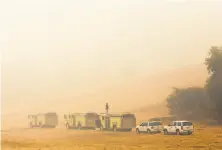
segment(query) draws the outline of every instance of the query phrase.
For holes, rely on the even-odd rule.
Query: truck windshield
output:
[[[133,114],[124,114],[123,117],[126,118],[135,118],[135,115]]]
[[[194,125],[190,122],[183,122],[183,126],[191,126]]]
[[[150,126],[157,126],[162,125],[161,122],[152,122],[151,121]]]

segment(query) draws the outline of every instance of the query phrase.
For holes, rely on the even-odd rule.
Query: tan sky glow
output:
[[[151,76],[157,73],[186,66],[204,63],[203,62],[208,50],[211,45],[220,45],[222,37],[222,3],[218,2],[194,2],[176,3],[164,1],[148,0],[133,1],[123,0],[119,1],[89,0],[18,0],[6,0],[1,2],[1,37],[1,47],[3,54],[3,73],[2,89],[3,110],[8,113],[11,112],[35,112],[44,110],[63,111],[74,109],[78,111],[95,110],[96,108],[101,111],[107,98],[111,104],[117,101],[107,96],[103,93],[103,96],[97,96],[105,89],[110,87],[114,88],[126,83],[142,81],[141,77],[146,77]],[[119,96],[126,101],[129,96]],[[131,103],[129,109],[135,103]],[[115,110],[119,110],[118,106]]]

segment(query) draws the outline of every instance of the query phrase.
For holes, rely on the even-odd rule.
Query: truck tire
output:
[[[165,128],[164,133],[164,135],[168,135],[168,132]]]
[[[43,128],[43,126],[42,122],[39,122],[38,126],[41,128]]]
[[[82,127],[81,128],[81,124],[80,125],[79,123],[78,128],[80,131]]]
[[[68,123],[66,125],[66,129],[70,129],[70,127]]]
[[[138,134],[140,134],[140,132],[138,128],[136,130],[137,135]]]
[[[100,129],[100,131],[103,131],[103,126],[101,124]]]
[[[116,126],[114,126],[113,129],[114,132],[118,131],[117,130]]]
[[[147,133],[150,134],[152,133],[149,128],[148,130],[147,128]]]
[[[180,132],[177,128],[176,133],[176,135],[180,135]]]

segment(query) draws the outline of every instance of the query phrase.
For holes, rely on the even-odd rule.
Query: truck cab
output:
[[[76,125],[75,120],[75,115],[71,114],[65,114],[64,117],[65,123],[64,123],[66,128],[68,129],[75,128]]]
[[[84,129],[82,128],[92,129],[96,128],[96,122],[98,119],[98,114],[94,112],[90,112],[86,113],[74,113],[66,114],[64,115],[65,125],[67,129]]]
[[[136,131],[138,134],[144,132],[149,134],[153,133],[157,133],[161,132],[162,128],[162,123],[159,121],[144,121],[146,122],[142,122],[141,124],[136,127]]]
[[[32,128],[37,126],[37,115],[28,115],[29,123],[29,127]]]
[[[133,129],[136,125],[136,119],[135,114],[134,114],[127,112],[126,113],[122,113],[108,114],[99,114],[99,118],[101,123],[100,128],[100,130],[104,130],[103,129],[107,130],[111,130],[115,131],[119,130],[132,131],[132,127]]]
[[[165,135],[170,134],[178,134],[176,135],[184,134],[188,134],[188,135],[192,134],[194,130],[194,126],[193,126],[192,122],[188,121],[173,121],[172,123],[167,126],[164,126],[164,127],[163,131]]]
[[[30,115],[28,116],[29,122],[29,126],[32,128],[36,127],[45,128],[43,127],[51,128],[55,128],[58,124],[58,117],[57,113],[53,112],[49,112],[47,113],[39,113],[34,115]]]

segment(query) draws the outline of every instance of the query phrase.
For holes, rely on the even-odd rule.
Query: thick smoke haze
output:
[[[172,86],[186,86],[193,85],[202,86],[208,73],[202,65],[210,45],[220,45],[222,37],[221,2],[188,1],[181,3],[162,1],[149,1],[145,0],[139,1],[106,1],[97,0],[93,1],[51,0],[41,0],[37,1],[23,0],[18,1],[10,0],[1,2],[1,30],[2,74],[2,114],[15,116],[21,114],[25,116],[30,113],[45,111],[56,111],[60,113],[80,111],[104,111],[104,103],[109,101],[112,111],[129,111],[144,106],[162,102]]]

